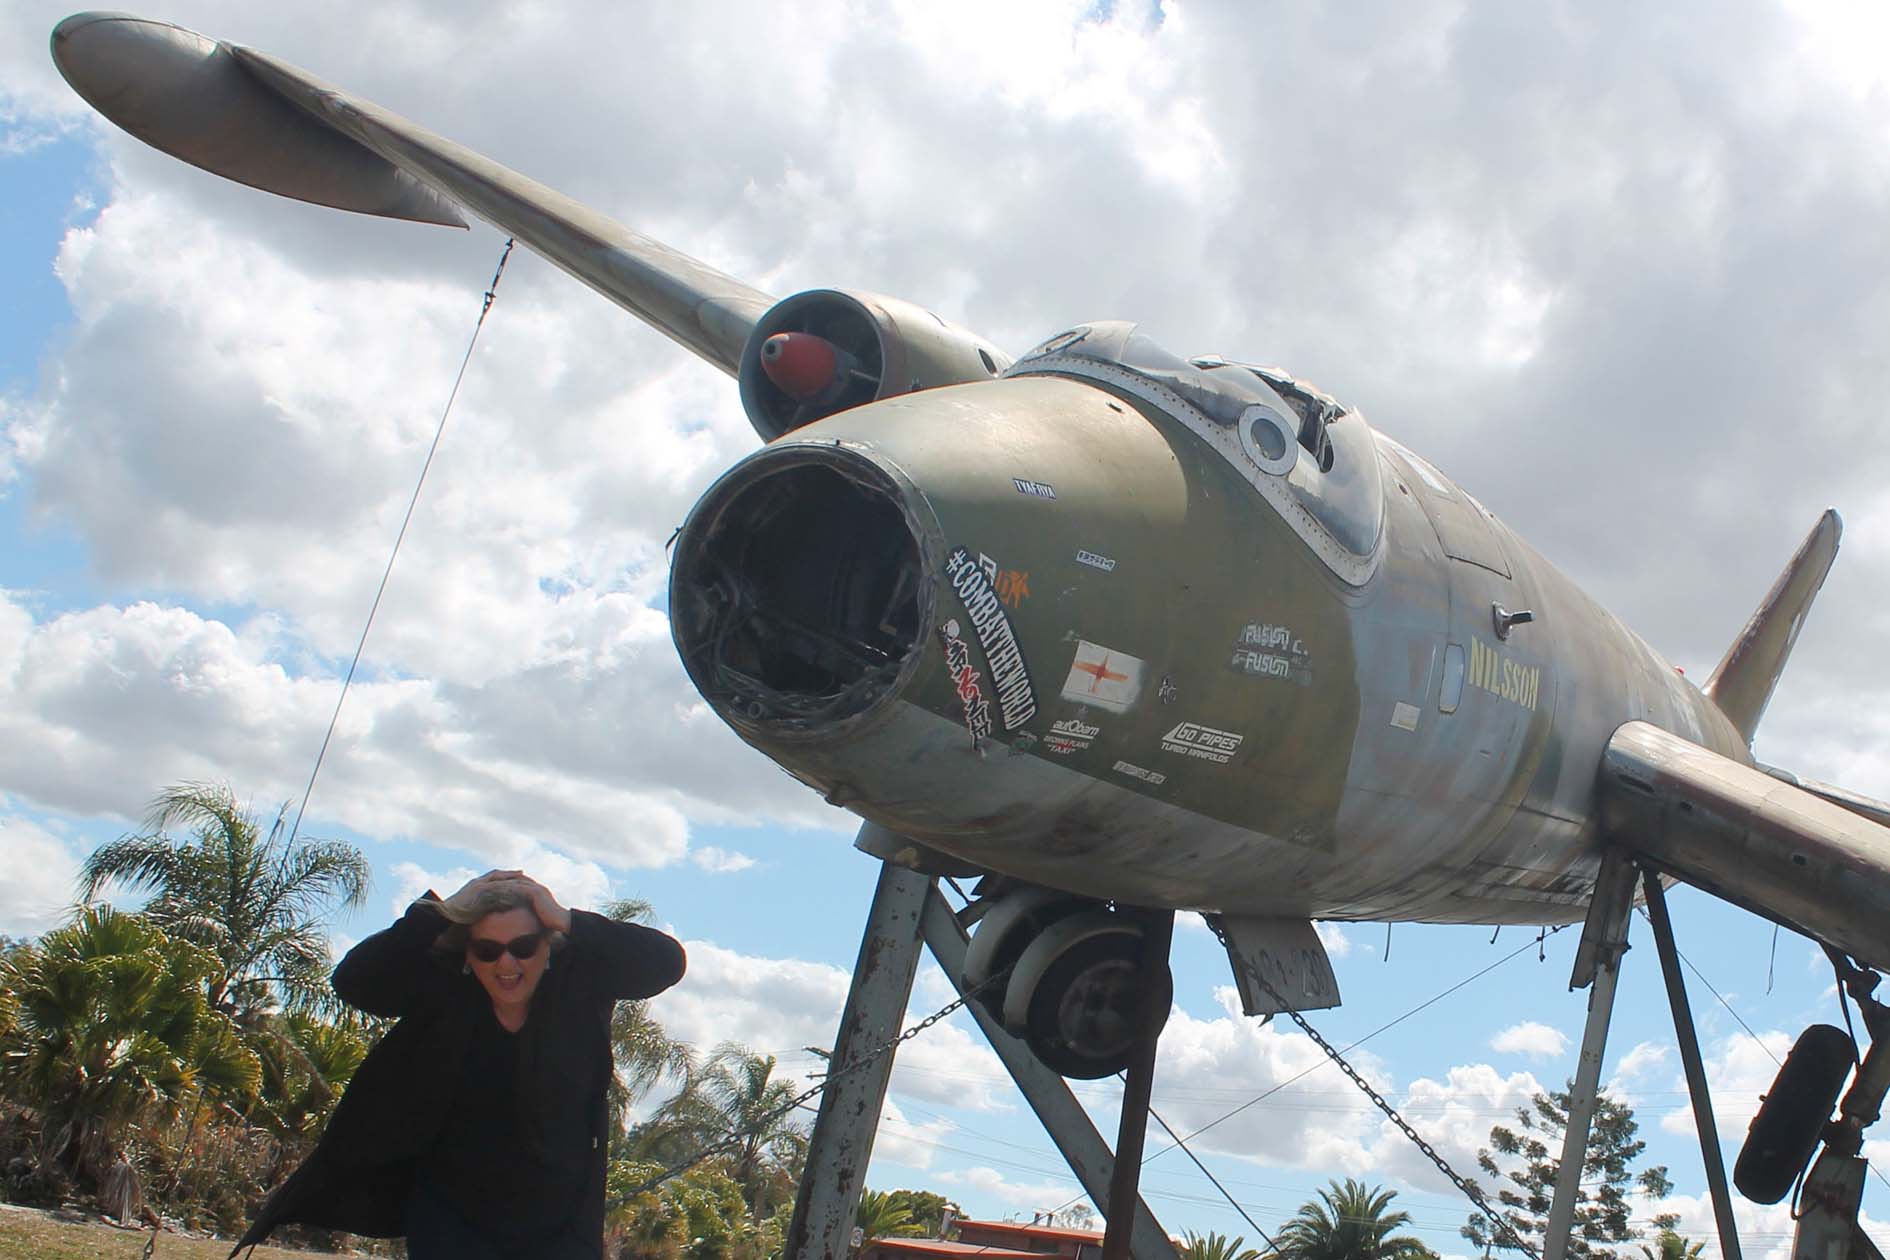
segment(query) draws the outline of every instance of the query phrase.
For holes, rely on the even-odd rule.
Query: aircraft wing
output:
[[[1604,752],[1599,787],[1602,816],[1611,838],[1670,875],[1837,948],[1872,968],[1890,968],[1890,828],[1761,770],[1733,760],[1638,720],[1621,726]]]
[[[364,213],[464,227],[453,208],[456,204],[494,225],[725,372],[735,376],[750,332],[775,299],[451,141],[264,53],[208,38],[176,26],[117,13],[81,13],[59,23],[51,37],[54,61],[73,88],[106,117],[146,143],[203,169],[285,196]]]

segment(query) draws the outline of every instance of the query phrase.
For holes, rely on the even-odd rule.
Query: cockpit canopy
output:
[[[1277,369],[1231,362],[1215,356],[1184,360],[1167,351],[1128,322],[1110,321],[1083,325],[1053,337],[1020,358],[1004,375],[1071,375],[1115,386],[1157,407],[1201,436],[1237,469],[1338,576],[1353,585],[1363,584],[1376,568],[1383,530],[1384,503],[1375,442],[1361,415]]]

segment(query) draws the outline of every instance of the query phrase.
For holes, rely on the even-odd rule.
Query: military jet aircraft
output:
[[[1331,1006],[1338,996],[1311,920],[1596,925],[1612,851],[1819,940],[1858,978],[1890,965],[1890,806],[1755,763],[1750,742],[1840,540],[1837,514],[1825,513],[1704,686],[1695,686],[1442,472],[1339,400],[1276,367],[1171,352],[1129,322],[1070,325],[1018,357],[910,302],[854,290],[820,289],[777,300],[268,54],[122,14],[79,14],[53,32],[53,58],[77,92],[133,136],[206,170],[284,196],[378,216],[464,226],[459,209],[487,220],[732,377],[762,445],[709,487],[676,539],[670,603],[674,640],[689,677],[726,724],[800,781],[866,820],[861,847],[922,872],[982,875],[979,920],[959,980],[1057,1073],[1096,1078],[1130,1066],[1139,1034],[1128,1012],[1167,971],[1143,958],[1141,906],[1203,912],[1222,930],[1250,1013]]]

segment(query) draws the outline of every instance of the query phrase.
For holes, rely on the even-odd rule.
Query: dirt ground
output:
[[[139,1260],[152,1236],[150,1230],[119,1229],[93,1218],[0,1204],[0,1260]],[[150,1260],[225,1260],[233,1244],[229,1240],[189,1238],[170,1233],[160,1233]],[[258,1260],[305,1260],[324,1254],[264,1247],[254,1251]]]

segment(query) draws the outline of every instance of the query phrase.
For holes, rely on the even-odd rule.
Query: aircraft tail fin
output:
[[[1836,510],[1826,510],[1709,678],[1703,690],[1750,743],[1812,603],[1835,559],[1843,526]]]

